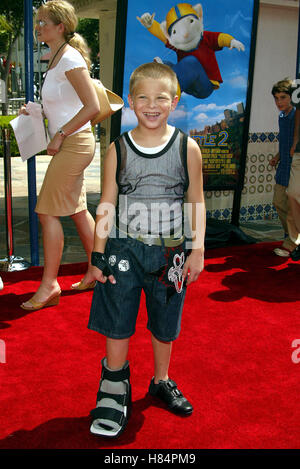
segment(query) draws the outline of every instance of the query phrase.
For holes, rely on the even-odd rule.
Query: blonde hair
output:
[[[78,19],[75,12],[74,6],[64,0],[50,0],[44,4],[39,7],[37,11],[46,14],[53,23],[57,25],[61,23],[64,25],[64,38],[69,44],[80,52],[86,62],[88,69],[90,69],[91,63],[89,51],[88,46],[84,38],[79,34],[75,32],[78,24]]]
[[[129,89],[130,94],[133,94],[135,88],[139,80],[150,78],[155,79],[159,79],[168,80],[170,84],[169,91],[173,99],[177,93],[178,84],[177,77],[174,71],[167,65],[154,62],[146,63],[141,65],[133,71],[130,78]]]

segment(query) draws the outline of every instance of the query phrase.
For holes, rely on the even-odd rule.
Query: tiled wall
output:
[[[244,187],[242,195],[240,214],[240,222],[254,220],[274,219],[279,217],[272,203],[273,196],[275,169],[269,164],[269,160],[278,152],[278,133],[274,132],[265,132],[261,133],[253,133],[249,134]],[[207,216],[220,219],[230,220],[231,216],[233,200],[233,191],[206,191],[205,193]]]

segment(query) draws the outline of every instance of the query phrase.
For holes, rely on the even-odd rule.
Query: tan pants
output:
[[[293,217],[296,226],[300,231],[300,153],[295,153],[293,156],[291,168],[289,185],[287,190],[290,200],[290,204],[292,209]]]
[[[285,233],[287,236],[283,242],[282,247],[289,250],[293,250],[300,242],[300,235],[297,230],[296,227],[289,202],[288,197],[286,190],[286,187],[279,184],[275,184],[274,190],[273,203],[276,209]]]

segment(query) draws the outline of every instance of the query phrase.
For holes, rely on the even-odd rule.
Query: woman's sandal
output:
[[[132,403],[131,398],[131,386],[129,381],[130,375],[128,360],[121,370],[113,371],[108,369],[106,365],[106,359],[102,359],[102,371],[98,394],[97,395],[97,407],[91,411],[92,425],[91,423],[90,431],[93,435],[111,438],[117,438],[124,430],[130,416]]]
[[[79,282],[75,283],[71,285],[71,289],[74,290],[84,291],[85,290],[92,289],[95,287],[96,283],[96,281],[93,281],[89,283],[83,283],[83,279]]]
[[[53,306],[55,306],[59,304],[61,294],[61,290],[59,293],[56,293],[49,298],[44,302],[37,302],[32,298],[25,302],[20,305],[21,308],[27,311],[36,311],[46,307]],[[25,303],[29,303],[31,305],[26,305]]]

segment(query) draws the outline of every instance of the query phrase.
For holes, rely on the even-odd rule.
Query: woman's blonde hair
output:
[[[146,63],[141,65],[132,72],[130,79],[129,90],[130,94],[132,94],[139,80],[150,78],[155,79],[161,79],[169,81],[169,90],[173,99],[177,92],[178,86],[178,82],[177,77],[175,73],[168,65],[154,62],[150,63]]]
[[[64,0],[50,0],[44,4],[39,7],[37,11],[45,14],[54,24],[58,24],[62,23],[64,26],[64,38],[69,44],[80,52],[86,62],[89,70],[90,69],[91,63],[89,51],[88,46],[84,38],[79,34],[75,32],[78,24],[78,19],[76,15],[74,7],[68,2]]]

